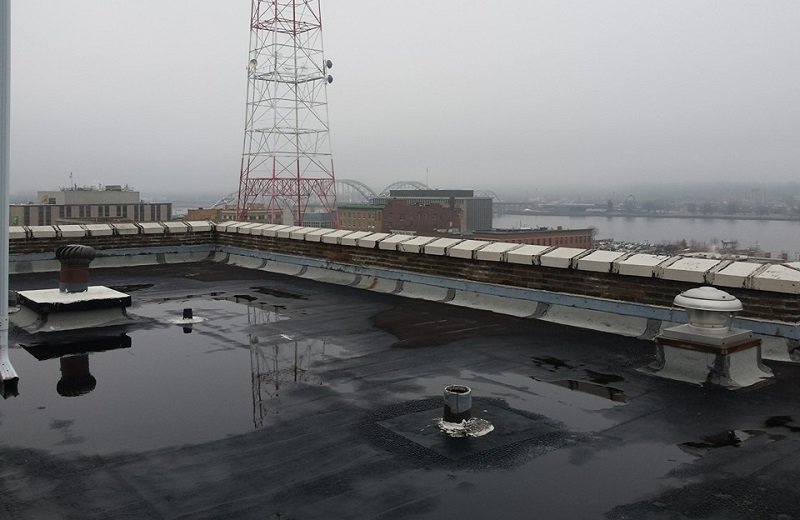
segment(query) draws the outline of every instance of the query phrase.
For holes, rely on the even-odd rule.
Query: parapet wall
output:
[[[530,303],[519,315],[543,316],[550,306],[587,309],[657,321],[675,321],[672,300],[680,292],[699,285],[715,285],[743,300],[742,318],[756,323],[760,333],[796,340],[800,335],[800,263],[773,263],[680,256],[671,257],[618,252],[479,241],[236,222],[217,224],[206,222],[143,224],[11,228],[10,248],[13,273],[58,269],[53,254],[57,246],[77,242],[95,247],[102,254],[96,266],[125,265],[125,257],[137,258],[136,263],[159,261],[157,255],[171,254],[172,261],[197,261],[215,254],[216,260],[303,276],[312,268],[319,279],[342,277],[337,283],[402,294],[400,283],[406,283],[418,297],[480,307],[482,299],[501,298]]]

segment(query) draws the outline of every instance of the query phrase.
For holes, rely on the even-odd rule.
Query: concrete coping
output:
[[[784,265],[776,264],[770,265],[765,269],[759,272],[752,277],[752,288],[758,290],[795,294],[800,294],[800,263],[794,262]]]
[[[446,252],[447,256],[456,258],[473,259],[476,251],[492,243],[488,241],[476,240],[465,240],[460,243],[450,247]]]
[[[244,234],[261,235],[261,230],[264,223],[254,222],[248,222],[241,225],[235,227],[235,232],[240,234]]]
[[[24,226],[9,226],[9,239],[12,240],[19,239],[23,239],[27,238],[27,232]]]
[[[503,242],[494,242],[476,251],[476,259],[480,260],[489,261],[501,262],[505,261],[507,252],[520,248],[524,244]]]
[[[315,227],[304,227],[300,229],[290,233],[289,238],[295,240],[304,240],[306,234],[312,231],[319,229]]]
[[[326,234],[322,236],[322,242],[330,244],[338,244],[340,239],[345,236],[353,232],[352,230],[346,230],[340,229]]]
[[[358,240],[358,246],[365,248],[374,249],[380,241],[391,235],[388,233],[376,232],[369,235]]]
[[[216,225],[211,221],[184,221],[189,227],[191,232],[205,232],[212,231]]]
[[[429,243],[424,245],[424,254],[444,256],[449,248],[463,241],[463,239],[451,238],[438,238]]]
[[[398,244],[412,239],[415,237],[412,235],[400,234],[393,234],[378,242],[378,248],[382,250],[398,250]]]
[[[577,269],[583,271],[610,273],[615,262],[631,254],[626,252],[598,250],[594,250],[588,254],[578,259],[576,266]]]
[[[546,252],[555,249],[551,246],[547,246],[531,244],[527,244],[506,253],[506,262],[527,265],[538,265],[540,256]]]
[[[72,224],[74,225],[61,225],[55,226],[58,228],[59,234],[62,238],[74,238],[85,237],[87,234],[87,230],[82,226]]]
[[[292,232],[294,232],[303,229],[303,226],[289,226],[282,229],[278,229],[276,235],[277,238],[289,238]]]
[[[161,224],[157,222],[143,222],[137,224],[141,230],[142,234],[165,234],[165,227]]]
[[[251,235],[261,236],[265,236],[266,232],[270,230],[274,229],[280,225],[266,223],[260,223],[248,229]]]
[[[664,255],[655,255],[642,253],[638,253],[629,257],[621,259],[613,263],[612,271],[620,275],[646,277],[653,277],[658,266],[670,260],[672,257]]]
[[[304,239],[305,241],[314,242],[321,242],[323,236],[330,233],[336,231],[331,228],[318,228],[305,234]]]
[[[270,227],[266,227],[262,228],[262,235],[269,237],[278,237],[278,231],[292,227],[293,226],[280,224],[281,225],[273,225]]]
[[[712,273],[712,281],[713,285],[719,286],[739,288],[745,288],[748,284],[749,278],[757,271],[765,267],[766,264],[751,262],[742,262],[736,261],[716,272]]]
[[[539,260],[540,265],[547,267],[566,268],[570,268],[574,267],[574,262],[581,257],[589,254],[591,250],[580,248],[562,247],[558,247],[552,251],[540,255]]]
[[[340,242],[341,245],[354,247],[358,245],[358,239],[364,238],[368,236],[373,233],[367,231],[355,231],[345,236],[341,237]]]
[[[231,232],[228,228],[234,225],[239,224],[239,222],[234,220],[230,220],[217,224],[216,229],[217,231],[224,232]],[[237,231],[233,230],[232,233]]]
[[[81,225],[88,231],[88,236],[110,236],[114,234],[114,229],[108,224],[85,224]]]
[[[416,236],[416,237],[406,241],[399,243],[399,249],[403,252],[416,253],[418,254],[422,252],[422,248],[427,244],[436,240],[436,237]]]
[[[32,238],[55,238],[57,235],[56,229],[52,226],[28,226],[28,230],[29,230]]]
[[[176,234],[181,233],[187,233],[189,230],[189,225],[182,221],[166,221],[162,223],[166,228],[168,233]]]
[[[140,229],[136,224],[132,223],[115,223],[111,225],[117,235],[134,235],[140,233]]]
[[[664,279],[694,283],[706,283],[706,274],[712,269],[720,264],[721,260],[696,257],[682,257],[677,260],[661,268],[660,277]],[[656,270],[656,277],[660,273]]]

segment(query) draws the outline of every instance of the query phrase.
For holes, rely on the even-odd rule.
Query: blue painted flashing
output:
[[[577,308],[673,323],[683,323],[687,321],[686,313],[682,309],[580,296],[534,289],[522,288],[463,280],[439,276],[336,263],[316,259],[263,251],[256,251],[237,247],[221,246],[220,252],[242,256],[247,256],[289,264],[335,270],[352,274],[416,283],[475,293]],[[738,317],[734,322],[735,327],[751,330],[756,333],[793,339],[800,339],[800,326],[788,323],[764,321]]]
[[[229,246],[217,246],[209,244],[166,246],[104,250],[102,256],[111,257],[181,253],[210,253],[218,252],[307,267],[313,267],[351,274],[426,285],[467,292],[589,310],[672,323],[686,323],[686,313],[681,309],[588,297],[555,292],[485,283],[433,275],[345,264],[305,257]],[[759,334],[800,340],[800,325],[743,318],[737,318],[733,324],[737,327],[747,329]],[[11,254],[11,262],[55,260],[54,253]]]

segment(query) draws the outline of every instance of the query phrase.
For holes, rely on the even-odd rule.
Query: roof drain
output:
[[[773,377],[771,370],[761,362],[761,340],[753,335],[752,331],[732,327],[735,316],[743,307],[741,301],[732,295],[713,287],[704,286],[688,290],[675,297],[673,304],[686,310],[689,323],[665,329],[654,339],[658,347],[656,364],[651,367],[657,375],[671,379],[732,389],[747,387]]]
[[[455,384],[444,387],[444,406],[443,417],[437,421],[440,431],[452,438],[480,437],[489,433],[494,430],[494,426],[487,420],[472,417],[472,391],[469,386]]]

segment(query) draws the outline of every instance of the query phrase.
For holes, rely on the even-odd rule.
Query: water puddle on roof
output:
[[[281,416],[291,417],[295,403],[317,396],[326,383],[320,375],[325,364],[354,355],[346,347],[307,337],[290,328],[290,316],[245,298],[235,301],[191,298],[139,305],[129,312],[142,317],[141,327],[120,334],[73,337],[67,341],[32,342],[11,352],[19,376],[18,395],[3,401],[0,410],[0,445],[41,449],[57,453],[76,451],[87,454],[124,451],[133,452],[211,441],[268,427]],[[178,317],[184,308],[192,307],[194,316],[206,318],[186,333],[184,327],[168,324],[168,318]]]
[[[571,397],[584,408],[595,409],[607,408],[614,405],[626,402],[626,397],[624,392],[617,388],[605,385],[584,381],[569,379],[545,381],[535,378],[531,378],[535,381],[534,390],[537,386],[541,389],[541,385],[552,385],[567,389],[575,394]]]

